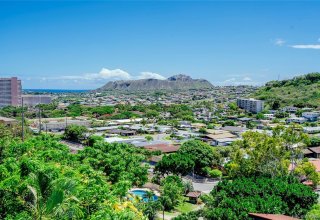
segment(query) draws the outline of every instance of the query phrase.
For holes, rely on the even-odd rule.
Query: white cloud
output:
[[[301,44],[299,45],[294,45],[290,46],[293,48],[300,49],[320,49],[320,44]]]
[[[278,46],[282,46],[287,42],[285,41],[284,40],[279,38],[280,39],[276,39],[274,43],[274,44]]]
[[[253,80],[249,77],[245,77],[241,80],[246,81],[251,81]]]
[[[163,80],[167,78],[159,74],[151,72],[141,72],[138,76],[134,76],[125,71],[121,69],[113,69],[113,70],[105,68],[102,68],[100,72],[96,73],[87,73],[80,75],[69,75],[54,77],[49,78],[47,79],[56,80],[71,80],[75,82],[84,81],[98,81],[115,80],[123,80],[146,79],[150,79],[150,78]]]
[[[120,69],[118,69],[110,70],[106,68],[101,68],[103,69],[99,72],[98,76],[105,79],[113,78],[124,79],[130,79],[131,77],[131,75],[125,71]]]
[[[226,82],[232,82],[236,81],[236,78],[232,78],[225,80],[224,82],[228,83]]]
[[[151,79],[149,78],[163,80],[167,79],[163,76],[159,74],[151,72],[141,72],[139,76],[136,78],[141,79]]]

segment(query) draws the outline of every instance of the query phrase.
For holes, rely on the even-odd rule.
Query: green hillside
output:
[[[254,94],[255,98],[261,99],[266,101],[270,108],[276,109],[281,106],[285,106],[292,105],[298,107],[320,107],[320,73],[310,73],[305,75],[299,76],[292,79],[279,81],[272,81],[268,82],[265,86],[261,88]]]

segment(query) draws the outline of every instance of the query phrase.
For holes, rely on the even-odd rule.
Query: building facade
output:
[[[48,95],[24,95],[22,96],[24,103],[24,105],[27,106],[35,106],[39,104],[50,104],[52,101],[52,97]]]
[[[303,112],[302,115],[302,117],[306,118],[307,120],[313,122],[318,120],[319,114],[318,112]]]
[[[20,81],[17,77],[13,77],[11,78],[0,78],[0,107],[9,106],[17,106],[21,105],[21,79]]]
[[[238,107],[243,109],[249,112],[256,113],[258,113],[262,111],[264,106],[264,102],[262,100],[250,99],[237,99],[237,105]]]

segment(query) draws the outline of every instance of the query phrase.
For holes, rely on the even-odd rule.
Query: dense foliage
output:
[[[70,141],[78,142],[84,139],[85,137],[85,133],[87,130],[88,129],[84,126],[83,126],[72,124],[73,125],[68,125],[65,130],[64,134],[64,138]]]
[[[67,147],[59,143],[58,139],[47,135],[43,135],[29,139],[23,143],[17,140],[4,141],[6,137],[1,138],[0,169],[0,219],[7,219],[121,219],[143,219],[142,213],[128,200],[123,197],[133,185],[142,185],[146,180],[148,169],[140,164],[145,157],[143,151],[125,144],[113,145],[100,142],[95,144],[93,148],[88,147],[79,154],[70,154]]]
[[[213,148],[209,145],[201,141],[195,140],[191,140],[193,141],[188,141],[183,144],[180,148],[177,153],[183,155],[188,155],[194,163],[194,173],[201,175],[205,175],[206,173],[206,168],[209,167],[213,167],[213,166],[218,164],[220,159],[220,154]]]
[[[313,107],[318,107],[320,104],[320,73],[312,73],[296,77],[292,79],[279,81],[273,81],[269,82],[263,87],[256,92],[255,97],[261,99],[266,100],[272,109],[276,109],[283,105],[293,105],[299,107],[304,107],[308,106]]]
[[[243,134],[243,140],[238,141],[233,144],[234,150],[231,154],[231,161],[225,166],[230,177],[245,176],[252,176],[267,175],[272,177],[279,176],[283,176],[287,174],[290,161],[290,159],[297,159],[301,149],[302,145],[298,145],[301,147],[294,147],[304,141],[306,137],[298,128],[294,127],[285,128],[283,127],[276,127],[273,131],[273,135],[271,136],[266,133],[261,133],[250,131]]]
[[[206,205],[202,214],[207,219],[248,219],[248,213],[266,213],[285,214],[290,216],[303,217],[317,201],[318,195],[313,192],[312,189],[298,182],[297,178],[291,177],[284,178],[254,177],[242,178],[237,178],[231,181],[223,181],[219,183],[215,189],[211,191],[210,195],[203,197]]]

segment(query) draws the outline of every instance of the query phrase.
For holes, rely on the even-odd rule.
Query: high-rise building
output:
[[[17,106],[21,105],[21,80],[20,80],[16,77],[12,77],[10,78],[0,78],[0,107],[9,106],[9,105],[13,106]]]
[[[262,111],[264,106],[264,102],[262,100],[250,99],[237,99],[237,106],[240,108],[244,109],[249,112],[256,113],[258,113]]]

